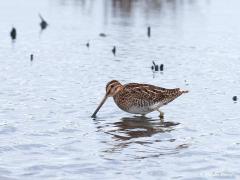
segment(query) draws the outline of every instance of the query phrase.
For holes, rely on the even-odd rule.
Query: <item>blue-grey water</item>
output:
[[[232,97],[236,95],[240,98],[240,22],[239,0],[144,0],[140,1],[128,0],[1,0],[0,5],[0,180],[36,180],[40,179],[61,180],[98,179],[110,180],[115,179],[189,179],[239,179],[240,143],[240,110],[239,102],[233,102]],[[179,87],[190,91],[163,108],[165,125],[161,124],[157,112],[150,113],[145,118],[126,113],[117,108],[112,99],[109,99],[99,112],[96,120],[90,117],[104,95],[106,82],[117,78],[122,84],[131,82],[148,83],[167,88]],[[50,25],[44,31],[40,31],[38,12],[40,13]],[[153,59],[158,64],[164,64],[164,72],[153,72],[151,68]],[[13,25],[17,30],[17,40],[13,43],[8,35]],[[147,26],[151,26],[151,38],[147,37]],[[110,51],[116,45],[116,57]],[[34,54],[34,60],[30,62],[30,54]],[[98,33],[105,33],[107,37],[101,37]],[[86,47],[88,41],[90,46]]]

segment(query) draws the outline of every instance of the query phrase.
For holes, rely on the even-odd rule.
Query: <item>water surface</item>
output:
[[[239,0],[208,0],[204,1],[174,0],[133,1],[129,0],[37,0],[5,0],[0,3],[0,107],[0,179],[32,179],[128,179],[239,179],[240,139],[240,118],[239,103],[232,102],[232,96],[239,95],[240,59],[239,47],[240,41]],[[111,99],[103,106],[96,119],[89,118],[105,93],[105,84],[112,79],[116,79],[123,83],[136,82],[147,83],[168,88],[179,87],[190,91],[162,109],[165,114],[165,125],[161,124],[156,111],[144,118],[120,111]],[[38,12],[50,23],[46,30],[40,32]],[[153,59],[158,64],[164,64],[164,72],[152,72],[151,67]],[[13,25],[17,30],[17,39],[13,44],[8,35]],[[150,38],[146,37],[148,25],[152,29]],[[111,52],[113,46],[117,46],[116,57]],[[98,33],[105,33],[107,37],[100,37]],[[34,54],[34,60],[30,62],[30,54]],[[86,47],[88,41],[90,46]]]

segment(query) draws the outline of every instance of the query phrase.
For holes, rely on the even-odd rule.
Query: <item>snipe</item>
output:
[[[178,88],[174,89],[168,89],[152,85],[146,84],[131,83],[123,85],[116,80],[113,80],[106,84],[106,93],[103,99],[95,111],[92,115],[92,117],[96,117],[96,115],[99,110],[102,106],[108,97],[113,97],[114,100],[118,107],[124,111],[135,114],[139,114],[144,115],[151,112],[156,111],[160,112],[160,117],[163,117],[163,113],[158,109],[161,107],[167,104],[175,99],[184,93],[186,93],[189,91],[183,91]]]

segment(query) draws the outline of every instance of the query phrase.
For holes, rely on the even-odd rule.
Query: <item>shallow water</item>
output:
[[[234,95],[239,96],[240,58],[239,48],[240,40],[239,8],[240,2],[236,0],[208,0],[204,1],[178,0],[127,1],[93,0],[4,0],[0,4],[0,108],[0,179],[72,179],[202,179],[239,179],[240,141],[240,117],[239,104],[232,101]],[[99,112],[96,119],[89,118],[105,93],[105,84],[112,79],[116,79],[123,83],[136,82],[148,83],[168,88],[178,87],[191,91],[161,109],[165,114],[165,125],[161,124],[157,113],[153,112],[144,117],[134,116],[119,110],[112,100],[108,100]],[[48,28],[41,33],[38,15],[39,11],[49,24]],[[158,64],[164,64],[164,72],[152,72],[151,67],[153,59]],[[17,39],[13,44],[8,35],[13,24],[17,30]],[[151,37],[147,38],[147,26],[151,26]],[[118,48],[115,57],[111,51],[114,45]],[[30,63],[30,54],[34,54],[34,60]],[[105,33],[107,37],[100,37],[98,33]],[[91,47],[85,46],[88,41]]]

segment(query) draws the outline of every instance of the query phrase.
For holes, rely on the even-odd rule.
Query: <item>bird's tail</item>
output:
[[[180,90],[181,93],[188,93],[190,91],[186,90]]]

